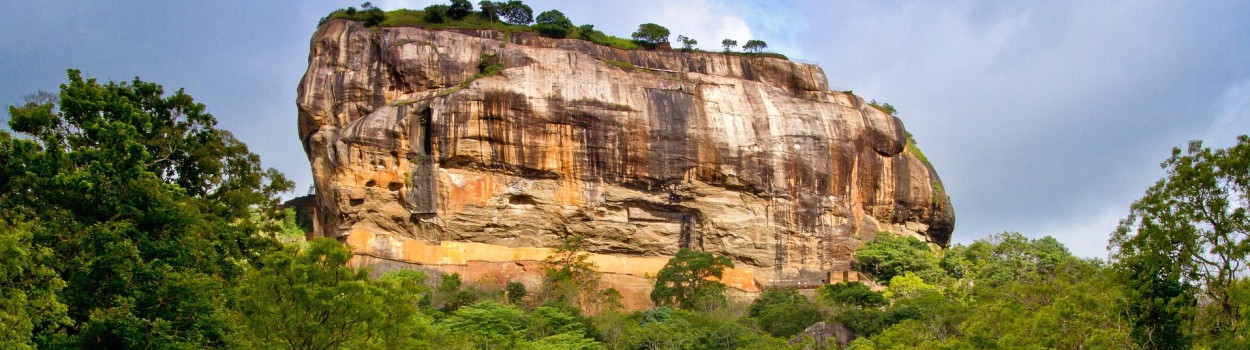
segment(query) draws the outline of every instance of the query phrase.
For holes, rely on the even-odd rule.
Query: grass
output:
[[[894,106],[888,103],[880,103],[874,99],[867,103],[869,105],[889,115],[893,116],[897,116],[898,111]]]
[[[940,182],[935,180],[931,182],[933,192],[932,205],[936,208],[941,208],[944,202],[943,200],[946,196],[944,188]]]
[[[632,70],[637,69],[637,66],[629,62],[615,60],[607,59],[602,60],[607,64],[626,70]]]
[[[932,166],[928,159],[918,147],[915,140],[913,136],[910,132],[906,132],[906,149],[911,153],[918,159],[930,167]]]

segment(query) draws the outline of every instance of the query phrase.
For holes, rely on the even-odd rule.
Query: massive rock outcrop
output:
[[[607,284],[624,292],[628,306],[643,306],[652,282],[648,280],[679,248],[688,247],[728,255],[737,265],[723,280],[738,291],[750,293],[770,285],[810,286],[849,277],[851,253],[880,230],[908,234],[945,246],[954,225],[953,210],[933,169],[907,150],[902,121],[869,106],[851,93],[831,91],[820,67],[773,58],[664,51],[625,51],[576,40],[557,40],[525,34],[461,30],[430,31],[417,28],[366,28],[355,22],[336,20],[322,25],[312,39],[308,70],[298,88],[299,131],[314,172],[318,206],[317,225],[321,235],[339,237],[353,246],[361,263],[383,269],[398,267],[461,273],[479,281],[538,283],[536,265],[565,235],[582,235]]]

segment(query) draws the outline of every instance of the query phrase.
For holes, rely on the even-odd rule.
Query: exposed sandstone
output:
[[[325,23],[313,37],[308,69],[298,89],[299,131],[314,172],[320,235],[344,238],[361,257],[360,262],[462,272],[477,280],[518,280],[537,285],[534,261],[540,260],[566,235],[582,235],[610,285],[622,290],[631,306],[642,306],[651,283],[645,279],[683,246],[729,255],[737,266],[725,279],[737,290],[749,293],[770,285],[816,285],[848,269],[852,252],[880,230],[908,234],[945,247],[953,228],[954,212],[934,170],[906,150],[903,122],[867,105],[858,96],[830,90],[820,67],[778,59],[702,53],[624,51],[586,42],[489,31],[428,31],[416,28],[369,29],[356,22],[338,20]],[[482,77],[480,71],[495,63],[505,68],[496,75]]]

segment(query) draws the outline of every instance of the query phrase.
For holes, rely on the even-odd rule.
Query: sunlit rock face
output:
[[[818,66],[771,58],[663,51],[625,51],[579,41],[486,31],[429,31],[416,28],[369,29],[356,22],[337,20],[322,25],[312,38],[309,66],[298,89],[299,131],[315,177],[320,235],[342,238],[354,247],[359,262],[379,269],[410,268],[462,273],[472,280],[497,283],[513,280],[535,286],[541,277],[536,265],[564,236],[582,235],[607,284],[623,292],[628,307],[645,307],[653,274],[683,246],[728,255],[736,264],[723,280],[744,296],[773,285],[812,286],[848,276],[853,251],[880,230],[908,234],[945,247],[953,230],[954,212],[934,170],[908,151],[902,121],[869,106],[852,94],[828,90],[826,76]]]

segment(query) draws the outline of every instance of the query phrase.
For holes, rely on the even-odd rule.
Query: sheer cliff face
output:
[[[583,235],[607,282],[626,293],[645,293],[652,282],[645,280],[682,246],[732,256],[737,266],[724,280],[736,289],[749,292],[768,285],[815,285],[848,271],[852,252],[880,230],[908,234],[945,246],[955,217],[934,170],[906,150],[903,123],[847,93],[830,91],[820,67],[783,60],[702,53],[623,51],[585,42],[488,31],[428,31],[416,28],[369,29],[349,21],[332,21],[322,26],[313,37],[309,67],[299,87],[299,131],[315,175],[321,235],[342,237],[360,253],[360,263],[462,272],[473,279],[536,283],[535,263],[566,235]]]

